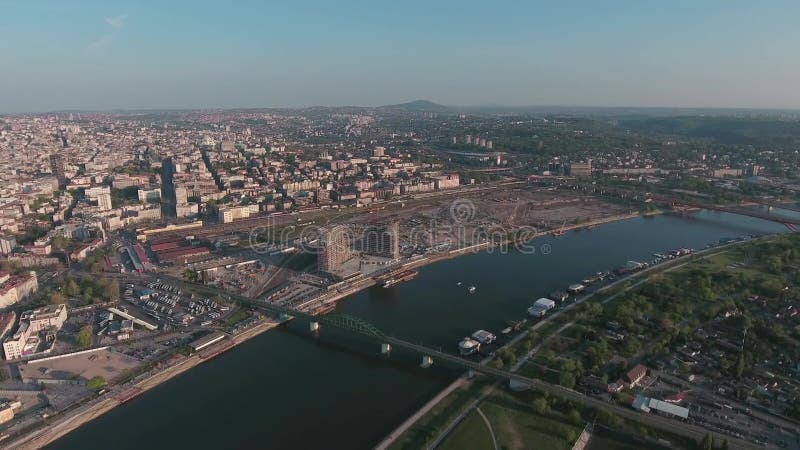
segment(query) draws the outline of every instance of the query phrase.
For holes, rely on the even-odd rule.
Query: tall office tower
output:
[[[320,271],[329,273],[334,271],[337,267],[349,260],[352,256],[350,241],[349,229],[344,226],[337,226],[326,232],[323,237],[323,245],[318,256],[318,267]]]
[[[52,153],[49,158],[51,167],[52,174],[58,179],[60,187],[66,185],[65,166],[64,156],[58,153]]]
[[[393,222],[388,224],[378,224],[367,227],[364,232],[364,252],[371,255],[382,256],[394,259],[400,258],[399,243],[399,222]]]

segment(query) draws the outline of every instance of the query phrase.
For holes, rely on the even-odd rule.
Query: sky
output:
[[[450,105],[537,105],[800,108],[800,3],[796,0],[745,1],[737,0],[585,0],[541,1],[402,0],[186,1],[100,1],[0,0],[0,113],[64,110],[163,109],[327,106],[350,105],[374,106],[423,99]]]

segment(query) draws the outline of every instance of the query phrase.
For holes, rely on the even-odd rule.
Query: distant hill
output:
[[[433,102],[425,100],[416,100],[410,102],[392,105],[387,105],[382,108],[402,109],[409,111],[443,112],[447,112],[451,110],[449,107]]]

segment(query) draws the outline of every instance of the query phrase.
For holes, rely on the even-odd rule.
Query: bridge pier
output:
[[[420,366],[423,368],[427,368],[433,365],[433,361],[431,357],[427,355],[423,355],[422,357],[422,361]]]
[[[309,330],[312,332],[316,332],[319,330],[320,326],[319,327],[319,322],[313,321],[309,323]]]
[[[388,356],[391,352],[392,348],[390,344],[388,343],[382,343],[381,346],[381,354],[386,355]]]

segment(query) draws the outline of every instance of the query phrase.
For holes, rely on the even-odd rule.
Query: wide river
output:
[[[378,344],[323,327],[318,338],[311,337],[303,324],[298,323],[263,334],[155,388],[83,426],[47,447],[54,449],[79,449],[107,447],[115,450],[149,448],[369,449],[458,375],[459,370],[434,364],[433,369],[419,369],[418,356],[394,354],[389,359],[378,357]],[[526,309],[535,299],[602,270],[610,270],[630,260],[651,260],[652,254],[680,247],[702,248],[721,239],[756,233],[787,232],[782,225],[740,216],[704,211],[686,217],[660,216],[607,224],[593,229],[573,231],[559,237],[542,237],[534,240],[535,254],[484,252],[444,261],[422,268],[417,278],[389,289],[374,288],[341,300],[337,312],[362,317],[388,334],[455,352],[458,340],[478,329],[501,330],[508,320],[523,318]],[[465,291],[468,284],[478,288],[471,296]],[[550,244],[549,255],[541,252],[542,244]]]

